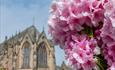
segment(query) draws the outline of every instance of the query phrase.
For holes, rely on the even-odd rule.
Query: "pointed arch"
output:
[[[47,67],[47,53],[46,46],[44,42],[43,42],[39,44],[37,48],[37,68],[40,67],[45,68],[43,67]]]
[[[22,68],[26,69],[29,68],[30,68],[30,51],[31,53],[30,43],[26,41],[27,42],[24,42],[22,50],[23,52],[23,61]]]

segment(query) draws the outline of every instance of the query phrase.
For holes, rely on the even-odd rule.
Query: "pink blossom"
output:
[[[51,12],[48,23],[49,25],[49,33],[52,37],[53,41],[56,45],[60,45],[61,48],[64,49],[64,50],[66,54],[66,58],[73,67],[76,70],[93,70],[91,69],[95,68],[96,64],[94,60],[94,55],[101,54],[103,54],[105,59],[107,60],[108,68],[108,70],[114,70],[115,66],[115,44],[115,0],[57,0],[53,1],[50,12]],[[99,53],[95,51],[101,51],[99,50],[100,48],[103,53]],[[98,46],[98,50],[97,48]]]
[[[115,70],[115,62],[113,62],[112,66],[107,70]]]
[[[53,2],[51,9],[51,13],[52,13],[49,19],[51,20],[48,21],[49,25],[49,32],[53,38],[55,43],[60,44],[62,46],[64,46],[64,43],[68,37],[68,35],[69,37],[71,33],[77,33],[83,30],[84,29],[84,25],[86,25],[90,27],[93,27],[91,26],[95,27],[99,25],[98,22],[102,21],[103,23],[104,17],[104,10],[102,4],[102,2],[101,1],[93,0],[92,1],[88,0],[68,0],[70,1],[66,0],[61,0]]]
[[[112,26],[115,27],[115,0],[111,0],[104,5],[106,11],[105,12],[105,16],[108,16],[110,19],[112,23]]]
[[[80,41],[76,40],[76,42],[72,42],[68,43],[68,45],[65,49],[66,59],[70,62],[73,67],[76,67],[76,68],[74,69],[79,70],[81,69],[86,70],[91,70],[95,68],[96,64],[95,62],[97,61],[94,60],[93,53],[94,50],[90,49],[93,48],[90,46],[96,42],[93,42],[89,41],[85,39]],[[76,65],[77,63],[78,67],[77,68]]]
[[[107,60],[108,66],[112,67],[111,66],[113,67],[112,65],[114,61],[115,63],[115,27],[112,26],[111,20],[107,17],[105,20],[105,24],[104,24],[102,29],[100,30],[102,31],[101,35],[103,43],[103,47],[102,45],[103,49],[103,51],[105,59]],[[109,69],[112,70],[114,69]],[[115,65],[114,67],[115,68]]]

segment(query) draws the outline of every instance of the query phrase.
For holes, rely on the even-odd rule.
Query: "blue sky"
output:
[[[14,33],[21,31],[30,26],[33,25],[33,16],[35,19],[34,24],[40,32],[43,30],[43,26],[45,29],[46,34],[49,38],[48,34],[47,30],[48,31],[47,23],[49,14],[49,10],[51,3],[52,0],[0,0],[0,43],[4,41],[5,36],[11,37],[11,36],[16,34]],[[57,46],[55,47],[56,61],[57,65],[60,65],[64,59],[64,54],[63,50],[62,50]]]

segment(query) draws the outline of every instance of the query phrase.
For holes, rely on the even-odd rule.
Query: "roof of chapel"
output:
[[[52,45],[53,47],[52,42],[52,41],[48,39],[47,38],[45,34],[44,30],[40,33],[34,25],[31,26],[27,28],[21,32],[20,32],[13,36],[8,39],[7,38],[6,36],[6,40],[5,38],[4,42],[0,43],[0,54],[2,54],[2,51],[6,49],[5,48],[6,48],[8,43],[8,45],[12,45],[13,43],[13,45],[18,43],[22,41],[21,40],[26,36],[24,35],[28,35],[32,42],[34,43],[39,39],[40,35],[44,35],[51,47]],[[5,46],[6,47],[4,47],[4,46]]]

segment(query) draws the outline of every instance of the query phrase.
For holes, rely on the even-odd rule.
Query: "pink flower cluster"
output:
[[[76,38],[76,42],[72,42],[72,41],[67,43],[66,45],[68,46],[65,48],[66,58],[70,63],[70,65],[72,65],[75,70],[90,70],[95,69],[96,65],[95,59],[93,58],[94,56],[93,55],[94,51],[93,53],[94,46],[96,43],[97,42],[93,39],[89,40],[91,41],[85,39],[85,38],[82,40],[77,40]]]
[[[101,35],[103,43],[102,46],[105,59],[108,61],[108,65],[114,68],[111,69],[111,68],[107,70],[115,70],[115,27],[113,27],[110,19],[108,18],[107,18],[104,23],[105,23],[103,26],[102,30],[101,28]]]
[[[59,45],[64,49],[66,56],[66,58],[75,70],[91,70],[93,69],[98,70],[97,65],[96,66],[97,61],[95,60],[94,55],[97,55],[99,52],[100,50],[96,48],[99,47],[103,53],[104,57],[107,61],[108,66],[108,70],[115,70],[115,1],[113,0],[56,0],[54,1],[53,1],[50,12],[51,12],[51,15],[48,22],[49,26],[49,32],[53,38],[53,42],[57,45]]]

